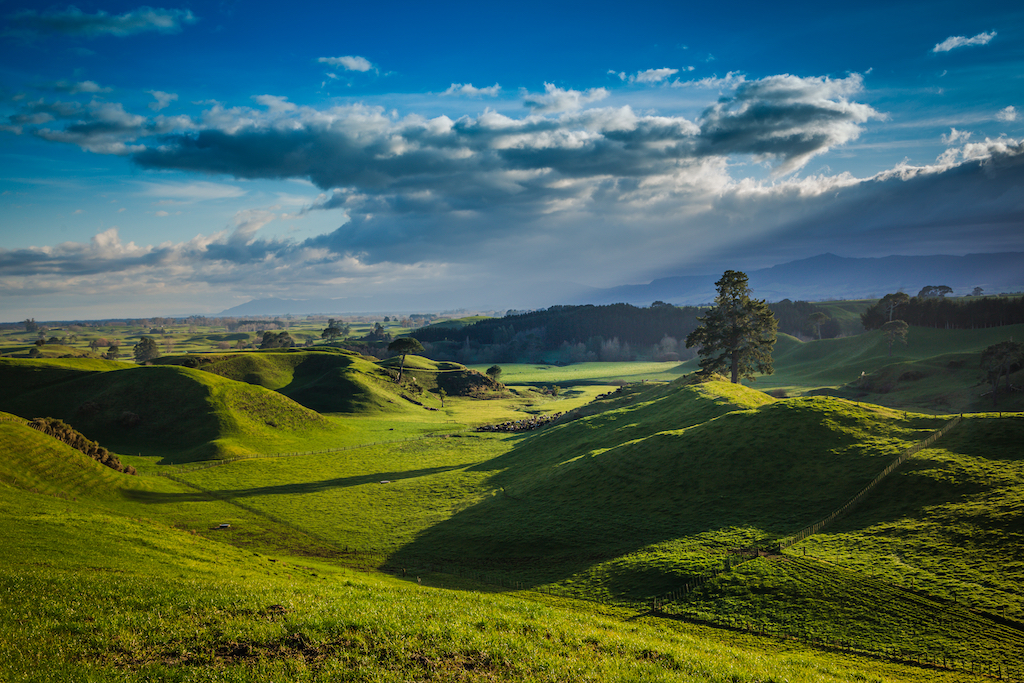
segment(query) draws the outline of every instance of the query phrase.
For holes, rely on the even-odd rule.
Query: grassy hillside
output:
[[[488,482],[497,494],[423,534],[404,553],[429,552],[430,547],[451,549],[455,555],[498,566],[544,555],[550,581],[561,571],[576,571],[579,562],[621,556],[664,541],[735,528],[751,529],[754,538],[764,540],[788,534],[825,515],[851,497],[902,450],[937,428],[942,421],[920,416],[903,417],[902,413],[835,399],[809,398],[773,401],[758,391],[715,382],[696,387],[675,385],[633,394],[630,404],[524,437],[506,454],[481,466],[494,473]],[[563,558],[566,567],[558,569],[554,557]]]
[[[71,499],[84,495],[109,497],[128,484],[131,477],[104,466],[77,450],[56,439],[26,425],[25,420],[6,413],[0,413],[0,451],[5,455],[0,460],[0,481],[9,486],[31,492]]]
[[[113,496],[117,480],[91,494],[90,472],[78,484],[54,470],[63,455],[45,448],[36,454],[40,481],[54,474],[53,486],[81,491],[78,501],[32,493],[0,481],[0,589],[5,597],[0,608],[0,678],[7,680],[62,681],[206,681],[469,680],[619,680],[739,682],[773,680],[808,682],[963,680],[954,675],[836,653],[824,653],[793,643],[781,647],[755,638],[655,620],[645,615],[602,616],[584,608],[527,593],[453,592],[406,580],[353,572],[316,559],[281,556],[254,545],[245,550],[214,539],[236,531],[188,533],[149,513],[166,503]],[[32,437],[19,424],[0,421],[0,442],[8,447]],[[5,471],[21,475],[24,464],[7,464]],[[164,484],[116,475],[157,489]]]
[[[819,519],[854,495],[899,452],[947,422],[946,417],[816,395],[782,399],[724,381],[567,388],[555,398],[521,386],[487,400],[449,397],[443,410],[428,390],[465,369],[412,356],[406,361],[422,392],[394,386],[388,370],[353,354],[303,352],[205,355],[213,372],[173,365],[141,367],[104,361],[0,361],[1,409],[63,418],[113,450],[146,453],[121,459],[141,468],[138,478],[109,471],[54,440],[0,414],[0,591],[0,628],[17,636],[0,640],[0,680],[32,670],[38,680],[334,680],[345,675],[380,680],[440,679],[633,680],[974,680],[969,674],[944,674],[946,661],[1024,680],[1024,629],[1000,620],[1024,621],[1024,450],[1024,416],[975,415],[908,461],[845,518],[778,556],[750,559],[740,549],[761,546]],[[816,387],[859,362],[890,368],[884,344],[870,336],[805,344],[784,336],[778,346],[782,375]],[[901,366],[938,369],[934,376],[898,379],[901,385],[966,381],[970,360],[1002,330],[913,335]],[[574,414],[540,431],[509,436],[469,433],[409,440],[413,436],[535,412],[559,410],[571,406]],[[329,401],[334,376],[365,382],[366,398],[349,414],[321,415],[287,398],[317,386]],[[234,461],[200,470],[153,463],[279,451],[318,451],[308,455]],[[835,647],[938,662],[939,669],[917,670],[836,652]],[[495,591],[497,582],[526,589],[505,596],[440,592],[426,586]],[[406,581],[349,572],[340,566],[407,571]],[[748,629],[774,634],[774,641],[746,635]],[[127,410],[140,418],[133,427],[121,420]],[[536,385],[554,384],[534,367]]]
[[[65,370],[63,365],[52,367],[44,364],[39,368],[40,384],[31,382],[20,362],[7,361],[0,370],[25,389],[17,393],[0,395],[0,408],[24,417],[48,416],[63,419],[90,438],[119,453],[143,452],[176,462],[249,453],[296,449],[319,432],[327,431],[332,425],[323,417],[274,392],[191,369],[171,366],[129,367],[98,372]]]
[[[260,386],[279,392],[306,407],[322,413],[371,414],[385,412],[402,412],[405,406],[395,401],[396,397],[388,374],[372,361],[354,353],[340,350],[311,352],[296,350],[289,352],[276,352],[213,354],[198,356],[172,356],[159,359],[159,363],[178,365],[192,362],[198,369],[237,381]]]
[[[780,334],[775,349],[775,374],[758,378],[754,386],[763,390],[779,389],[797,393],[818,387],[830,388],[829,393],[897,408],[942,413],[991,410],[991,398],[985,399],[980,395],[988,390],[979,366],[981,351],[994,343],[1024,336],[1024,325],[970,330],[944,330],[910,327],[907,345],[895,344],[890,357],[887,341],[879,330],[858,336],[802,343],[794,338]],[[1008,411],[1024,409],[1024,400],[1017,396],[1002,409]]]

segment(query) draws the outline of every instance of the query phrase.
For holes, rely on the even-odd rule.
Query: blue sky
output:
[[[125,2],[44,5],[6,1],[0,12],[0,320],[86,318],[216,312],[254,298],[337,298],[339,311],[400,311],[547,306],[569,299],[581,288],[646,282],[662,276],[753,269],[827,252],[854,257],[1024,251],[1024,8],[1009,2],[816,3],[643,3],[391,4],[210,2],[148,6]]]

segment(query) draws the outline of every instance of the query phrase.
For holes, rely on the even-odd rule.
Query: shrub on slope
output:
[[[27,426],[42,432],[63,442],[109,468],[132,475],[136,474],[134,467],[124,467],[116,456],[95,442],[88,439],[69,425],[58,419],[52,418],[35,418],[29,422]]]
[[[66,498],[113,495],[132,478],[126,477],[90,458],[80,451],[53,437],[28,426],[25,420],[0,413],[0,450],[5,454],[0,460],[0,482],[9,486],[31,492]]]

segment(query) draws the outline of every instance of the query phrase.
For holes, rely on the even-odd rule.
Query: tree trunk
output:
[[[738,353],[734,350],[731,356],[731,379],[732,383],[739,383],[739,362]]]
[[[396,383],[401,383],[404,372],[404,365],[406,354],[403,354],[400,366],[400,371],[399,376]]]

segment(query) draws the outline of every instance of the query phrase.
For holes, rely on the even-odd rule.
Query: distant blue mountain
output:
[[[339,314],[353,311],[358,302],[350,298],[334,299],[284,299],[272,298],[256,299],[225,310],[215,315],[219,317],[233,317],[287,315],[332,314]]]
[[[892,256],[877,258],[849,258],[826,254],[748,272],[749,283],[757,298],[778,301],[784,299],[814,301],[833,299],[880,298],[889,292],[904,291],[913,296],[927,285],[948,285],[956,295],[970,294],[975,287],[982,287],[987,294],[1024,291],[1024,252],[994,254],[974,254],[962,256]],[[704,275],[660,278],[647,284],[625,285],[605,289],[577,287],[577,295],[547,302],[546,306],[557,304],[594,304],[629,303],[646,307],[655,301],[684,305],[712,302],[716,293],[714,284],[721,276],[721,272]],[[369,310],[371,300],[351,298],[332,299],[293,299],[267,298],[250,301],[217,314],[222,317],[237,317],[279,315],[338,314]]]
[[[958,295],[970,294],[975,287],[982,287],[987,294],[1024,290],[1024,252],[994,254],[973,254],[962,256],[892,256],[877,258],[849,258],[826,254],[748,272],[749,283],[757,298],[778,301],[783,299],[817,301],[832,299],[880,298],[889,292],[904,291],[912,296],[928,285],[948,285]],[[683,276],[662,278],[643,285],[626,285],[605,289],[594,289],[578,297],[571,303],[590,304],[630,303],[636,305],[648,305],[655,301],[680,304],[710,303],[716,295],[714,284],[722,274],[710,274],[703,276]]]

